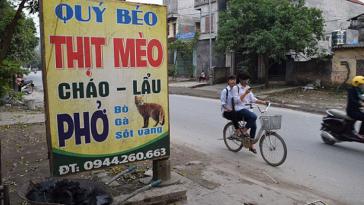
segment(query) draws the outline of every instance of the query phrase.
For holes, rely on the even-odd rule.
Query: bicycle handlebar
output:
[[[259,111],[259,112],[263,114],[264,113],[268,111],[271,106],[271,104],[269,101],[267,106],[266,104],[266,108],[267,109],[263,110],[255,103],[247,103],[244,105],[249,106],[250,106],[252,109],[254,104],[255,104]]]

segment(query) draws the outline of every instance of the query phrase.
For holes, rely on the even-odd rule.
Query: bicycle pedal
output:
[[[237,137],[234,135],[232,135],[226,138],[229,140],[233,140]]]

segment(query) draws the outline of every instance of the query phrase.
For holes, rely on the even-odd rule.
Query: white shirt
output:
[[[250,103],[254,103],[258,100],[257,99],[252,92],[251,92],[245,96],[246,97],[242,100],[240,100],[240,96],[241,96],[246,92],[247,88],[248,87],[244,87],[240,84],[234,86],[233,91],[232,91],[234,99],[235,105],[235,110],[238,111],[244,109],[250,109],[250,106],[245,104]],[[238,88],[239,86],[239,90]]]
[[[220,95],[221,105],[221,111],[224,112],[226,108],[227,109],[232,110],[232,103],[233,95],[232,88],[229,86],[226,87],[226,88],[221,91],[221,97]],[[226,96],[226,92],[228,92],[227,98]]]

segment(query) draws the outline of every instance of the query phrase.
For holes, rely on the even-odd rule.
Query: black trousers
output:
[[[361,126],[359,132],[360,135],[364,135],[364,113],[360,111],[350,111],[346,113],[348,114],[348,116],[358,121],[361,121]],[[354,130],[354,125],[353,128]]]
[[[223,113],[223,117],[227,119],[232,121],[236,130],[237,129],[239,128],[238,120],[238,117],[237,112],[233,111],[227,112],[226,111]]]

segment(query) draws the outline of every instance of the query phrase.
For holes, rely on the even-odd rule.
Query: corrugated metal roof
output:
[[[334,50],[339,49],[355,48],[364,48],[364,43],[359,43],[361,44],[357,44],[351,45],[347,44],[335,46],[333,48]]]
[[[348,0],[346,1],[351,1],[349,2],[360,4],[364,6],[364,1],[362,0]]]
[[[348,20],[348,21],[353,20],[357,20],[358,18],[359,17],[364,15],[364,13],[361,13],[363,14],[359,14],[358,16],[353,17],[349,19]]]

